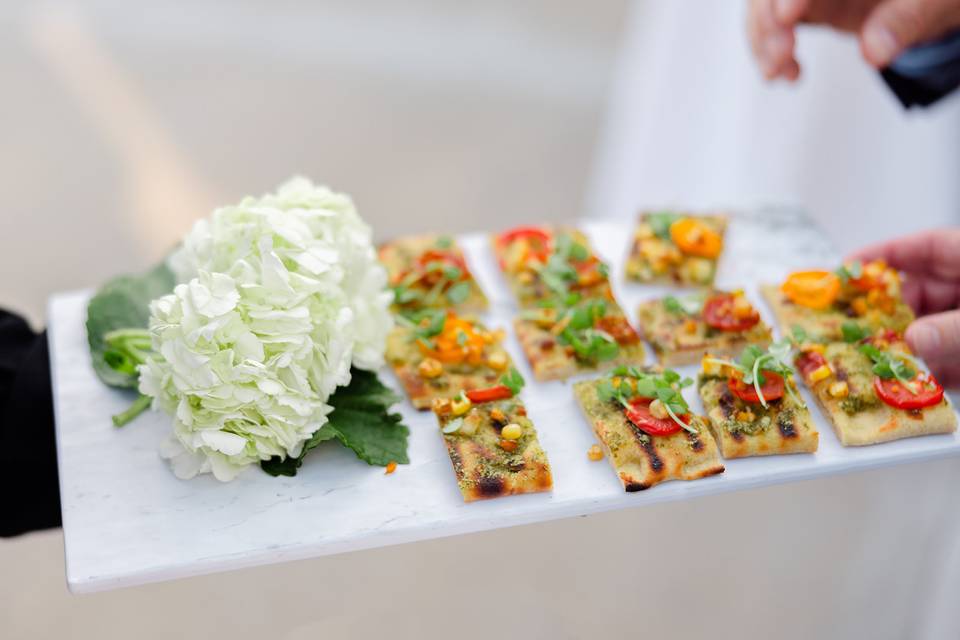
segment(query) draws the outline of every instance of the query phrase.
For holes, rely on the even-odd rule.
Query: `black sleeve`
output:
[[[6,537],[61,525],[61,517],[49,358],[46,331],[36,335],[22,318],[0,309],[0,536]]]
[[[915,106],[928,106],[953,92],[960,84],[960,31],[950,33],[936,41],[911,48],[901,55],[888,67],[881,72],[881,76],[906,109]]]

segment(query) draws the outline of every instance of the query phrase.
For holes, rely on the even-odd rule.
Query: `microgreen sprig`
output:
[[[691,378],[682,378],[676,371],[668,370],[661,373],[648,373],[631,366],[619,366],[611,374],[599,383],[597,390],[599,399],[604,402],[616,402],[628,410],[633,408],[629,401],[635,397],[654,398],[661,402],[673,421],[689,432],[697,433],[696,429],[682,421],[678,416],[689,413],[690,409],[680,391],[694,382]],[[615,387],[612,381],[614,377],[628,377],[636,380],[635,387],[624,381]]]
[[[882,379],[895,379],[901,382],[911,393],[915,393],[907,383],[912,381],[917,376],[917,370],[910,364],[916,364],[911,357],[906,354],[899,354],[895,355],[889,352],[882,351],[872,344],[864,344],[859,347],[860,352],[869,357],[873,363],[873,372]]]
[[[803,402],[796,393],[789,382],[793,375],[793,370],[789,363],[792,352],[791,339],[785,338],[770,345],[765,353],[756,345],[751,345],[745,348],[737,362],[715,358],[706,358],[705,362],[727,366],[741,373],[743,383],[753,385],[761,404],[765,408],[769,407],[762,393],[762,386],[765,382],[763,371],[775,373],[784,378],[786,391],[799,405],[804,406]]]

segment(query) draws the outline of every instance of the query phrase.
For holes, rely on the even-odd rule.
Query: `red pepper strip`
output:
[[[492,387],[467,391],[466,395],[469,400],[474,403],[480,403],[511,398],[513,394],[512,390],[508,387],[504,385],[497,385]]]

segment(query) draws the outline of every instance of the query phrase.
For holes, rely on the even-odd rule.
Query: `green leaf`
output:
[[[448,249],[452,246],[453,242],[452,238],[446,235],[437,237],[435,244],[438,248],[444,249]]]
[[[802,326],[798,325],[794,325],[791,330],[793,341],[797,344],[801,344],[807,342],[810,338],[809,334]]]
[[[869,332],[868,331],[856,323],[851,321],[847,321],[842,324],[841,329],[844,341],[848,343],[855,343],[869,336]]]
[[[500,383],[508,387],[514,396],[518,395],[521,390],[525,385],[525,381],[523,377],[516,368],[511,367],[509,371],[500,377]]]
[[[468,281],[463,281],[455,284],[446,291],[446,296],[449,301],[454,304],[459,304],[465,301],[470,296],[470,285]]]
[[[649,214],[646,219],[654,234],[664,240],[671,241],[670,228],[674,222],[678,220],[680,216],[676,214],[667,212]]]
[[[335,438],[355,452],[359,458],[372,465],[386,466],[391,461],[404,464],[409,462],[407,451],[409,429],[401,423],[402,417],[396,413],[390,413],[389,408],[400,400],[399,396],[381,382],[374,372],[352,368],[350,385],[339,388],[327,401],[334,409],[328,416],[328,422],[316,432],[306,444],[299,457],[282,459],[276,456],[261,463],[261,469],[272,475],[295,475],[307,453],[322,442]]]
[[[138,383],[138,374],[122,351],[109,344],[104,336],[115,331],[125,329],[147,329],[149,318],[149,302],[171,292],[175,284],[174,276],[164,263],[143,274],[132,276],[121,276],[110,281],[99,290],[88,304],[86,326],[93,367],[100,380],[109,386],[134,389]]]
[[[859,261],[855,261],[849,265],[842,265],[836,269],[834,273],[839,277],[845,285],[851,278],[856,279],[862,277],[862,265]]]
[[[668,312],[679,315],[697,315],[701,312],[705,298],[701,294],[679,298],[670,295],[663,299],[663,303],[664,307]]]

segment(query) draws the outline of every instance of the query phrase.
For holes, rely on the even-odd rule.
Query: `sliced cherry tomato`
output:
[[[596,320],[595,328],[607,332],[618,344],[625,345],[638,343],[640,339],[637,333],[624,316],[604,316]]]
[[[782,285],[781,290],[793,303],[810,308],[822,310],[828,308],[835,302],[841,291],[841,283],[839,278],[834,272],[814,270],[792,273]]]
[[[785,383],[782,377],[778,374],[768,371],[763,371],[762,375],[765,380],[760,389],[765,401],[777,400],[783,396]],[[745,402],[750,403],[760,403],[760,399],[753,384],[747,384],[737,377],[730,377],[728,385],[732,393]]]
[[[874,377],[874,389],[880,399],[887,404],[897,409],[910,410],[920,409],[936,405],[942,401],[944,393],[943,388],[933,376],[925,372],[920,372],[913,380],[908,383],[913,389],[906,388],[905,384],[895,379],[883,379],[879,377]]]
[[[675,245],[685,254],[714,259],[718,257],[722,249],[722,236],[705,223],[694,218],[681,218],[673,223],[670,227],[670,236]]]
[[[825,357],[820,353],[816,351],[804,351],[797,357],[796,362],[797,368],[806,379],[811,373],[827,363]]]
[[[462,257],[456,253],[435,249],[428,249],[418,257],[417,262],[420,267],[425,267],[433,262],[441,262],[461,269],[465,278],[466,272],[466,266]]]
[[[504,385],[497,385],[492,387],[467,391],[466,395],[469,400],[474,403],[481,403],[511,398],[514,395],[510,388]]]
[[[718,330],[730,332],[743,332],[756,325],[760,319],[759,313],[751,307],[748,312],[740,315],[735,307],[736,297],[731,294],[718,294],[710,297],[705,301],[703,308],[703,318],[708,325]]]
[[[652,415],[649,408],[652,398],[638,398],[631,399],[629,409],[625,409],[625,415],[636,427],[645,433],[656,436],[664,436],[674,434],[682,428],[670,417],[663,419],[657,418]],[[690,423],[688,414],[678,416],[684,423]]]
[[[523,226],[506,231],[497,237],[497,243],[503,251],[516,242],[522,240],[526,243],[528,253],[524,258],[522,262],[532,258],[542,263],[546,263],[552,249],[552,237],[550,233],[543,229],[537,227]],[[500,258],[500,267],[505,268],[504,260]]]

